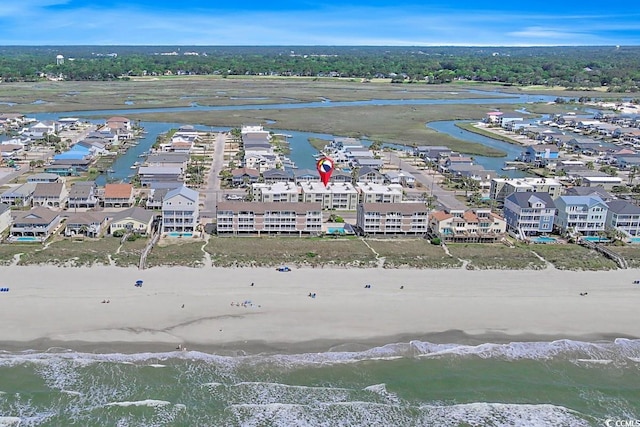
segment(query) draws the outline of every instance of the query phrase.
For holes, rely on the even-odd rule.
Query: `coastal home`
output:
[[[504,238],[506,231],[506,221],[496,214],[492,213],[490,209],[475,209],[466,211],[462,210],[449,210],[432,212],[429,218],[429,236],[433,238],[436,237],[446,242],[471,243],[494,243]]]
[[[399,170],[401,171],[389,171],[384,174],[385,180],[387,182],[390,184],[398,184],[404,187],[414,188],[415,184],[415,178],[410,172]]]
[[[606,202],[608,202],[616,198],[610,193],[602,186],[593,186],[589,187],[583,186],[574,186],[566,189],[565,191],[565,195],[572,196],[586,196],[595,195],[599,197]]]
[[[443,146],[417,146],[414,150],[414,155],[423,159],[428,162],[437,163],[440,159],[451,155],[452,151],[449,147]]]
[[[106,215],[101,212],[70,212],[66,214],[64,235],[68,237],[76,237],[80,236],[92,238],[100,237],[103,231],[105,230],[107,223]]]
[[[8,228],[9,228],[12,222],[11,210],[9,205],[0,202],[0,235]]]
[[[68,197],[68,190],[63,182],[47,183],[41,182],[36,184],[32,199],[32,206],[39,206],[53,208],[65,208]]]
[[[262,176],[265,183],[288,182],[294,182],[294,173],[290,170],[276,169],[272,169],[263,172]]]
[[[607,204],[600,197],[593,195],[588,196],[561,196],[554,200],[557,209],[554,223],[561,233],[567,233],[572,234],[579,233],[586,236],[592,236],[605,230],[606,221],[608,209]]]
[[[146,158],[146,162],[147,166],[170,167],[179,167],[184,174],[188,165],[189,159],[189,155],[181,153],[172,153],[164,152],[162,153],[152,153]]]
[[[63,182],[60,176],[56,174],[48,173],[37,173],[32,175],[27,178],[27,182],[38,183],[54,183]]]
[[[28,211],[14,211],[13,223],[10,228],[9,242],[29,241],[44,242],[51,236],[60,222],[60,214],[57,212],[44,207],[35,207]]]
[[[24,151],[24,145],[18,144],[10,144],[0,144],[0,159],[12,159],[16,160],[20,158]]]
[[[162,233],[179,233],[179,235],[190,234],[196,232],[199,216],[199,192],[183,186],[167,192],[163,200],[162,207],[162,225],[161,227]]]
[[[128,118],[117,116],[116,117],[112,117],[106,120],[106,125],[111,131],[117,135],[120,140],[133,138],[133,127],[131,122]]]
[[[70,189],[67,204],[68,209],[75,209],[82,208],[91,209],[98,206],[97,187],[95,181],[78,181],[73,183]]]
[[[600,155],[604,154],[608,149],[602,145],[601,142],[588,138],[573,138],[567,143],[567,147],[577,153],[591,156]]]
[[[356,182],[363,182],[375,184],[382,184],[385,182],[385,178],[383,174],[378,171],[377,169],[369,167],[362,167],[357,171],[356,178]]]
[[[34,191],[36,187],[36,183],[30,183],[28,182],[11,188],[3,192],[0,196],[0,202],[16,207],[20,208],[22,207],[31,206]]]
[[[357,211],[357,219],[356,226],[358,231],[365,235],[420,236],[426,235],[428,231],[428,221],[429,213],[426,207],[423,203],[390,203],[386,204],[374,203],[359,203]]]
[[[562,194],[563,185],[558,181],[551,178],[526,177],[524,178],[492,178],[490,186],[489,195],[490,199],[496,201],[498,207],[502,206],[506,197],[512,193],[517,192],[545,192],[549,194],[553,200]]]
[[[251,235],[278,234],[316,235],[322,233],[322,208],[320,203],[285,203],[233,202],[218,202],[216,216],[216,232],[220,235],[237,235],[246,234]]]
[[[612,200],[607,203],[606,228],[615,229],[621,231],[626,237],[636,237],[640,236],[640,207],[625,200]]]
[[[533,145],[527,147],[523,154],[522,158],[523,162],[532,163],[539,166],[543,166],[549,163],[557,160],[559,156],[559,150],[556,145],[548,144],[539,144]]]
[[[356,190],[358,191],[360,203],[401,203],[403,196],[402,186],[397,184],[385,185],[366,182],[356,182]]]
[[[82,172],[87,172],[91,163],[91,160],[86,158],[69,158],[65,159],[54,159],[51,164],[45,166],[43,171],[63,176],[78,176]]]
[[[151,189],[145,205],[146,209],[161,209],[164,198],[170,189],[168,188],[154,188],[156,189]]]
[[[238,168],[231,171],[232,179],[232,184],[235,186],[246,185],[255,183],[259,180],[260,176],[260,172],[256,169],[241,167],[243,168]]]
[[[352,183],[352,175],[348,172],[347,172],[340,170],[334,170],[330,178],[330,182],[337,183]]]
[[[181,167],[176,166],[142,166],[138,168],[138,172],[140,183],[142,187],[149,187],[154,183],[176,183],[176,187],[182,185],[183,176]]]
[[[356,210],[359,200],[359,196],[358,192],[351,183],[330,183],[325,187],[321,182],[306,182],[300,184],[300,200],[305,203],[320,203],[322,209],[349,210]]]
[[[299,184],[307,182],[320,182],[320,178],[319,174],[317,170],[305,169],[298,169],[294,170],[294,174],[295,182]]]
[[[148,235],[152,234],[154,221],[158,215],[152,211],[137,207],[130,207],[130,208],[110,214],[109,233],[111,235],[118,230],[122,230],[142,235]]]
[[[519,238],[524,239],[529,236],[533,236],[552,232],[556,210],[553,200],[549,194],[544,192],[516,192],[508,195],[504,202],[503,214],[506,222],[508,231]]]
[[[298,202],[300,193],[300,187],[293,183],[289,182],[276,182],[274,183],[253,183],[251,189],[251,193],[252,201],[263,202]]]
[[[103,197],[103,206],[106,208],[131,207],[135,204],[134,190],[132,185],[127,183],[109,183],[105,185]]]

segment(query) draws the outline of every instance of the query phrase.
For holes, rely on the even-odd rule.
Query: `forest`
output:
[[[51,78],[76,81],[125,79],[140,76],[181,75],[258,75],[357,78],[361,79],[388,78],[393,83],[411,83],[442,84],[458,80],[497,83],[507,85],[524,85],[559,86],[572,90],[607,87],[609,92],[637,93],[640,89],[640,46],[516,47],[398,47],[366,46],[0,46],[0,77],[3,82],[32,81]],[[55,61],[58,55],[65,57],[62,61]]]

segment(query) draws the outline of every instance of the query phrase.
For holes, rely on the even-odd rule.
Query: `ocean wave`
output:
[[[168,401],[149,399],[145,400],[137,401],[130,401],[114,402],[108,403],[104,406],[111,407],[115,406],[124,407],[128,407],[133,406],[140,407],[138,406],[157,407],[166,406],[172,403]]]
[[[234,356],[225,356],[195,351],[178,351],[155,353],[150,352],[129,354],[119,353],[83,353],[70,351],[15,353],[0,353],[0,367],[10,367],[25,364],[31,364],[43,366],[47,369],[56,362],[68,362],[76,368],[98,363],[109,363],[139,366],[166,367],[166,361],[177,360],[212,364],[230,371],[239,366],[269,365],[290,368],[356,363],[364,361],[390,361],[402,358],[426,358],[473,357],[485,359],[517,360],[522,359],[543,360],[555,358],[562,358],[575,361],[598,360],[610,360],[616,363],[624,363],[628,361],[640,362],[640,340],[619,338],[613,341],[589,342],[564,339],[564,340],[534,342],[488,343],[476,345],[444,344],[421,341],[394,343],[354,352],[342,351],[290,354],[265,354]]]
[[[0,416],[0,427],[15,427],[19,426],[21,422],[21,418],[17,417]]]
[[[591,423],[588,417],[561,406],[544,404],[538,405],[489,403],[482,402],[454,405],[427,405],[417,406],[356,401],[344,402],[321,403],[313,405],[274,403],[265,404],[249,403],[231,405],[226,409],[233,414],[238,424],[245,426],[259,426],[263,425],[278,426],[358,426],[365,425],[376,426],[399,425],[435,425],[443,427],[452,427],[462,425],[493,427],[531,427],[540,426],[569,427],[589,427]]]

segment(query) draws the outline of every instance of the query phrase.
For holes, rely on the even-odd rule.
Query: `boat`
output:
[[[108,173],[114,173],[115,171],[116,170],[110,168],[105,171]]]
[[[501,170],[506,171],[512,170],[516,170],[518,168],[514,166],[504,166],[506,167],[502,167]]]
[[[138,166],[134,165],[133,165],[129,168],[132,169],[137,169]]]

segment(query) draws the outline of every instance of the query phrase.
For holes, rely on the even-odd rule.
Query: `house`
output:
[[[146,209],[161,209],[163,200],[167,193],[171,189],[167,188],[154,188],[156,189],[151,189],[145,205]]]
[[[390,203],[386,204],[374,203],[359,203],[357,211],[357,219],[356,226],[359,232],[365,235],[425,236],[428,231],[428,221],[429,213],[426,207],[423,203]]]
[[[183,173],[186,169],[189,161],[189,155],[181,153],[173,153],[164,152],[160,153],[153,153],[148,156],[145,163],[149,166],[174,167],[179,167]]]
[[[510,194],[516,192],[544,192],[549,193],[552,199],[557,198],[561,194],[563,187],[559,181],[550,178],[526,177],[524,178],[495,178],[491,179],[489,194],[490,199],[496,201],[498,206],[501,207],[506,197]]]
[[[183,186],[169,191],[165,196],[162,205],[162,225],[161,227],[162,233],[180,233],[180,235],[196,233],[199,217],[199,192]]]
[[[64,235],[68,237],[81,236],[93,238],[100,237],[103,231],[105,230],[107,222],[106,216],[104,213],[96,212],[81,212],[77,213],[73,212],[69,212],[66,216]]]
[[[53,173],[62,176],[77,176],[81,172],[87,172],[91,163],[91,159],[81,158],[70,158],[66,159],[54,159],[51,164],[45,166],[44,171],[48,173]]]
[[[323,216],[321,203],[270,203],[248,202],[218,202],[216,216],[216,230],[219,235],[231,234],[236,235],[246,234],[250,235],[277,234],[317,235],[322,232],[322,222]]]
[[[0,159],[18,159],[24,150],[24,145],[16,144],[0,144]]]
[[[126,183],[109,183],[105,185],[103,200],[103,205],[105,208],[128,207],[134,206],[135,202],[133,185]]]
[[[433,238],[439,238],[443,241],[449,242],[470,243],[494,243],[504,238],[506,231],[506,221],[498,215],[493,213],[488,209],[476,209],[467,211],[461,210],[435,211],[429,217],[429,236]]]
[[[13,223],[10,228],[10,233],[9,242],[22,242],[26,241],[43,242],[47,240],[53,233],[60,222],[60,214],[45,207],[35,207],[28,211],[14,211]]]
[[[295,182],[299,184],[306,182],[320,182],[319,174],[316,170],[306,169],[298,169],[294,170],[294,174]]]
[[[11,210],[9,205],[2,203],[0,203],[0,234],[1,234],[8,228],[9,228],[12,222]]]
[[[68,209],[86,208],[89,209],[95,208],[98,204],[97,189],[95,181],[78,181],[73,183],[70,189],[67,204]]]
[[[183,177],[181,168],[177,166],[141,166],[138,170],[140,181],[142,187],[150,187],[154,182],[171,183],[180,183],[175,186],[181,186]]]
[[[593,186],[589,187],[583,186],[573,186],[575,187],[570,187],[565,190],[565,195],[572,196],[586,196],[595,195],[599,197],[606,202],[608,202],[615,199],[615,198],[612,194],[605,190],[603,186]]]
[[[69,193],[64,183],[63,182],[47,183],[41,182],[36,184],[32,199],[32,207],[40,206],[52,208],[65,208]]]
[[[557,209],[555,221],[555,226],[563,233],[579,233],[586,236],[592,236],[605,230],[605,226],[608,208],[606,203],[599,197],[594,195],[588,196],[561,196],[554,200]]]
[[[289,170],[277,169],[273,169],[262,172],[262,176],[265,183],[288,182],[294,182],[294,176],[293,172]]]
[[[156,216],[155,212],[138,207],[132,207],[113,214],[109,225],[109,234],[113,234],[116,230],[122,230],[143,235],[149,235],[152,233],[154,220]]]
[[[527,147],[523,154],[522,161],[529,163],[533,163],[537,165],[545,165],[558,159],[559,154],[559,150],[557,146],[552,144],[539,144],[535,145],[531,145]]]
[[[49,173],[38,173],[33,175],[32,175],[27,178],[27,182],[38,183],[55,183],[62,182],[60,175]]]
[[[437,163],[440,159],[451,155],[452,151],[449,147],[443,146],[419,146],[414,149],[414,154],[428,162],[432,162]]]
[[[356,210],[359,200],[359,196],[358,192],[351,183],[330,183],[325,187],[321,182],[308,182],[299,184],[300,200],[305,203],[320,203],[323,209],[348,210]]]
[[[3,192],[0,196],[0,202],[10,205],[10,206],[21,207],[31,206],[33,195],[37,184],[28,182],[9,189]]]
[[[390,171],[384,174],[385,181],[391,184],[397,184],[401,185],[405,187],[413,188],[415,184],[415,178],[410,172],[399,170],[401,171]]]
[[[252,184],[257,182],[260,176],[260,172],[255,169],[244,167],[238,168],[231,171],[232,179],[232,184],[235,186],[239,186],[245,184]]]
[[[128,118],[116,116],[117,117],[112,117],[106,120],[106,124],[109,129],[119,136],[119,139],[128,139],[133,137],[132,129],[133,129],[131,122]]]
[[[337,183],[352,183],[352,175],[348,172],[347,172],[340,170],[334,170],[330,178],[330,182]]]
[[[369,167],[361,167],[357,172],[356,181],[369,183],[376,184],[383,184],[385,180],[384,175],[381,174],[377,169]]]
[[[640,207],[625,200],[612,200],[607,203],[606,227],[609,228],[616,229],[622,232],[628,237],[633,237],[640,236]]]
[[[519,238],[524,239],[529,236],[553,232],[554,221],[556,210],[553,200],[549,194],[544,192],[515,192],[505,198],[503,212],[504,218],[507,224],[507,230]]]

